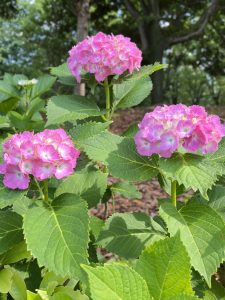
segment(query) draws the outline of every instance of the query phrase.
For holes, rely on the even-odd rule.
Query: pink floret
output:
[[[75,46],[69,51],[68,66],[72,73],[75,77],[78,82],[82,81],[81,80],[81,74],[82,70],[91,73],[95,75],[96,80],[100,82],[105,80],[108,76],[113,75],[120,75],[126,71],[132,72],[139,69],[141,65],[142,58],[142,54],[140,50],[136,45],[136,44],[130,41],[130,38],[125,37],[122,35],[107,35],[101,32],[100,32],[94,36],[89,37],[79,43]]]
[[[146,113],[143,119],[139,125],[139,130],[135,137],[135,141],[138,153],[143,156],[150,156],[153,154],[158,154],[163,157],[167,158],[171,157],[172,153],[178,150],[179,147],[182,147],[189,152],[194,152],[199,151],[203,154],[211,153],[217,151],[219,142],[225,135],[225,126],[221,122],[219,117],[215,115],[208,115],[204,107],[194,105],[189,107],[182,104],[166,106],[168,105],[156,107],[151,113]]]
[[[76,165],[80,153],[74,146],[73,142],[63,129],[49,130],[47,129],[42,132],[35,134],[32,132],[25,132],[14,135],[3,144],[3,155],[4,163],[0,165],[0,174],[4,174],[3,182],[6,187],[13,189],[27,189],[30,181],[30,175],[34,176],[39,182],[54,176],[58,179],[68,176],[72,174]]]

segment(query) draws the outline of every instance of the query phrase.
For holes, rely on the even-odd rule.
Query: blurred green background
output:
[[[138,1],[134,0],[0,0],[0,77],[5,73],[24,74],[31,78],[36,77],[43,73],[49,72],[49,67],[56,66],[66,61],[69,49],[77,42],[86,36],[94,34],[99,31],[116,34],[121,33],[129,37],[136,42],[143,52],[143,64],[150,64],[156,61],[168,63],[168,67],[165,71],[156,72],[153,78],[154,88],[152,95],[151,103],[175,103],[197,104],[209,106],[225,105],[225,0],[142,0]],[[149,98],[145,103],[150,104]]]

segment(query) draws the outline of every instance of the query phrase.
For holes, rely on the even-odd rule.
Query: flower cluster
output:
[[[72,141],[63,129],[49,130],[46,129],[42,132],[35,134],[32,132],[25,132],[14,135],[3,144],[4,162],[0,167],[0,173],[4,174],[3,184],[7,187],[13,189],[19,188],[20,189],[27,189],[29,185],[30,179],[29,175],[33,175],[38,181],[41,181],[54,176],[58,179],[71,175],[76,165],[77,157],[78,159],[80,153],[74,146]]]
[[[79,83],[81,79],[80,75],[82,70],[94,74],[97,81],[102,81],[110,75],[118,74],[119,75],[123,73],[127,70],[131,73],[136,69],[140,68],[140,66],[142,59],[142,55],[141,51],[137,48],[136,44],[130,41],[130,38],[125,37],[122,35],[107,35],[101,32],[100,32],[94,36],[89,37],[76,45],[69,51],[68,66],[72,73],[76,78]]]
[[[138,153],[144,156],[150,156],[153,154],[158,154],[163,157],[167,158],[171,156],[173,152],[177,150],[181,146],[189,152],[199,151],[204,154],[217,151],[218,147],[218,144],[225,135],[225,127],[221,123],[219,117],[215,115],[208,115],[203,107],[195,105],[188,107],[179,103],[178,105],[162,106],[156,107],[153,112],[147,113],[139,125],[139,130],[135,137],[135,141]]]

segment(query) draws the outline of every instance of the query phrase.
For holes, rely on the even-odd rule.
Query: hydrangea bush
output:
[[[134,124],[119,136],[109,132],[115,110],[136,106],[149,96],[152,86],[150,75],[167,66],[157,63],[147,66],[141,66],[142,55],[137,46],[126,37],[98,33],[73,47],[69,52],[68,63],[51,68],[51,73],[35,80],[29,80],[21,75],[6,74],[0,84],[2,123],[2,162],[0,166],[2,177],[0,195],[0,299],[31,300],[104,300],[108,299],[139,300],[164,300],[225,299],[225,289],[220,282],[220,266],[225,260],[225,219],[224,208],[225,188],[224,183],[225,167],[225,128],[218,116],[209,115],[202,106],[169,105],[159,106],[146,114],[140,124]],[[151,216],[142,212],[115,212],[107,217],[107,204],[114,201],[115,193],[131,199],[140,199],[141,195],[134,183],[158,178],[160,185],[168,194],[167,199],[159,199],[158,214]],[[39,96],[48,91],[56,80],[61,84],[74,88],[75,82],[85,82],[87,92],[86,96],[62,94],[50,97],[47,102]],[[105,206],[105,218],[99,219],[88,210],[100,204]],[[99,107],[96,98],[103,94],[96,92],[96,87],[105,93],[105,108]],[[110,261],[102,254],[107,252],[112,253]],[[176,201],[179,194],[184,194],[181,201]],[[108,178],[115,177],[114,184]]]

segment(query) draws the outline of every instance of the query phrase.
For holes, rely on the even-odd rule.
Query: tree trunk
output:
[[[86,38],[88,34],[88,26],[90,14],[89,11],[90,0],[74,0],[76,1],[76,5],[77,23],[77,31],[76,29],[77,42],[79,42]],[[76,93],[80,95],[85,96],[85,84],[83,83],[79,83],[81,84],[77,84],[76,89]]]
[[[165,48],[164,39],[162,35],[161,30],[158,23],[154,22],[153,24],[146,24],[145,29],[146,35],[148,42],[148,47],[147,51],[144,51],[144,58],[146,62],[152,64],[156,62],[158,62],[162,63]],[[151,96],[152,96],[152,103],[154,104],[158,104],[163,102],[163,79],[164,75],[163,70],[162,70],[155,72],[152,76],[153,88]]]
[[[142,45],[144,57],[145,62],[152,64],[156,62],[162,63],[164,51],[166,49],[165,38],[163,37],[159,22],[160,18],[159,5],[159,0],[149,0],[152,15],[150,19],[147,11],[143,19],[139,24],[139,32],[141,36]],[[154,104],[163,103],[163,69],[153,74],[152,78],[153,86],[153,90],[151,95],[152,97],[152,103]],[[144,11],[144,6],[143,9]]]

